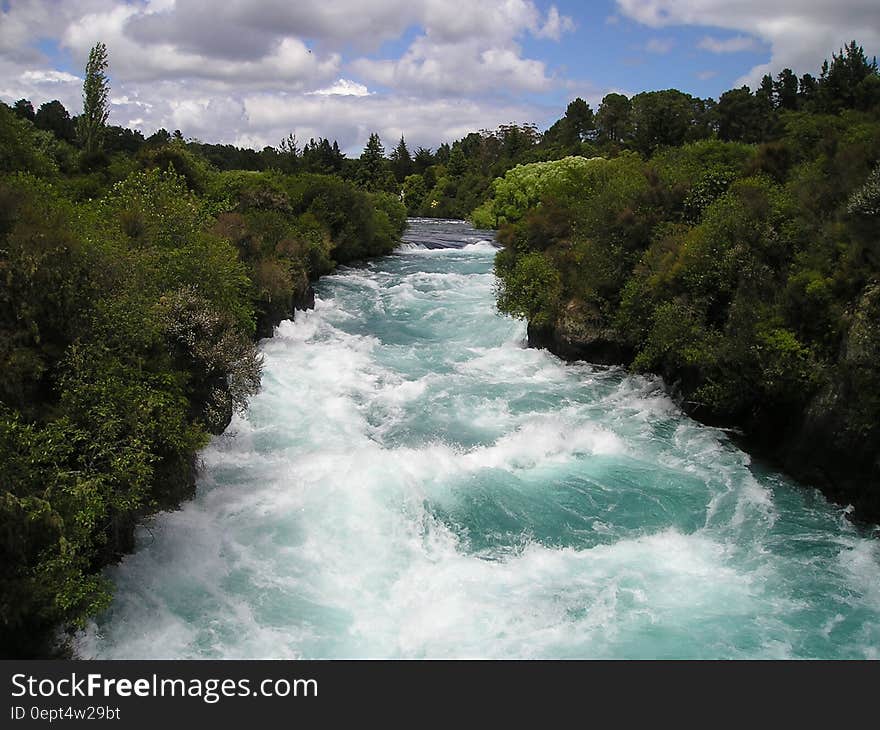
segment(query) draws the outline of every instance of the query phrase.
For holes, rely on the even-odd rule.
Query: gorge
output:
[[[526,348],[526,323],[500,315],[494,306],[494,244],[462,222],[415,219],[394,255],[338,270],[317,282],[315,308],[279,325],[272,339],[264,340],[262,389],[207,448],[196,497],[179,510],[160,514],[139,530],[137,550],[108,571],[117,588],[112,606],[77,636],[76,653],[83,658],[372,657],[673,658],[877,658],[880,648],[880,549],[869,528],[854,525],[818,493],[753,460],[720,431],[684,416],[654,376],[631,375],[619,368],[564,362],[546,351]]]

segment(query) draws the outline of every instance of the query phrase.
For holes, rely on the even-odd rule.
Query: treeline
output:
[[[714,107],[674,91],[642,93],[629,100],[613,99],[614,114],[605,101],[577,155],[518,166],[493,183],[487,201],[473,212],[473,219],[488,227],[499,225],[503,248],[496,260],[499,309],[529,320],[529,341],[567,356],[661,374],[689,412],[707,423],[743,430],[752,445],[779,459],[793,474],[826,489],[833,498],[856,505],[858,516],[880,522],[880,77],[877,66],[854,41],[825,64],[819,80],[784,72],[753,94],[744,88],[725,93]],[[576,125],[560,121],[563,137]]]
[[[394,195],[369,192],[337,177],[307,171],[327,169],[298,164],[292,174],[273,162],[265,172],[217,169],[235,165],[220,146],[186,144],[180,134],[143,137],[137,132],[101,125],[101,87],[93,87],[90,122],[71,118],[56,101],[35,111],[26,103],[0,107],[0,656],[35,657],[61,650],[56,631],[76,626],[108,604],[112,592],[101,570],[132,547],[136,522],[157,510],[175,506],[194,490],[197,453],[259,387],[261,363],[254,341],[312,299],[310,282],[338,264],[392,251],[405,225],[405,210]],[[323,140],[296,157],[325,152]],[[100,62],[88,78],[101,82]]]
[[[875,74],[865,73],[864,54],[854,41],[824,66],[818,79],[807,73],[800,77],[785,68],[775,79],[767,75],[754,93],[746,86],[725,92],[718,100],[698,98],[674,89],[646,92],[630,97],[615,93],[607,94],[596,111],[580,98],[571,101],[564,115],[542,134],[531,124],[506,124],[493,131],[474,132],[457,141],[439,146],[434,152],[420,147],[412,154],[402,138],[381,169],[373,162],[374,174],[360,173],[378,188],[401,191],[410,216],[465,217],[491,194],[491,182],[518,164],[556,160],[568,156],[615,156],[628,149],[648,158],[658,150],[711,138],[731,142],[761,143],[778,140],[787,134],[786,121],[794,111],[807,115],[836,114],[843,110],[869,111],[880,101],[880,87]],[[384,151],[376,137],[364,152],[374,162]]]

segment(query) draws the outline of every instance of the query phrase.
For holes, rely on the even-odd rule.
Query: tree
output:
[[[384,154],[384,148],[378,134],[372,133],[360,157],[357,178],[357,182],[368,191],[374,192],[392,189],[395,185]]]
[[[414,170],[416,174],[424,174],[426,170],[434,164],[434,157],[430,149],[419,147],[416,152],[413,162],[414,162]]]
[[[76,138],[75,126],[66,109],[60,101],[55,100],[42,104],[36,112],[34,123],[37,128],[53,133],[57,138],[66,142],[73,143]]]
[[[590,138],[595,128],[594,112],[582,98],[577,98],[568,104],[565,115],[550,127],[544,135],[544,143],[550,145],[557,144],[568,150],[575,151],[580,144]]]
[[[398,182],[403,182],[413,171],[413,160],[408,149],[403,136],[401,136],[399,143],[392,152],[390,157],[392,170]]]
[[[748,86],[744,86],[738,89],[732,89],[721,95],[717,109],[719,124],[718,134],[721,139],[727,141],[737,141],[753,143],[764,141],[769,122],[768,117],[769,112],[766,100],[752,94]]]
[[[449,158],[447,162],[447,170],[450,176],[457,177],[463,176],[467,169],[467,162],[461,145],[457,142],[452,145]]]
[[[798,104],[798,79],[791,69],[786,68],[778,74],[777,80],[774,84],[774,95],[777,108],[785,110],[793,110],[797,108]]]
[[[12,108],[17,115],[32,122],[35,120],[35,112],[32,103],[26,99],[21,99],[16,101]]]
[[[808,110],[812,110],[818,98],[818,91],[819,87],[818,80],[810,74],[807,73],[802,76],[799,83],[799,92],[800,106],[807,108]]]
[[[565,118],[573,138],[578,142],[586,141],[590,136],[594,129],[595,122],[594,117],[594,112],[584,100],[579,97],[569,103],[566,111]]]
[[[869,62],[863,50],[854,40],[840,50],[840,54],[832,54],[831,65],[826,61],[823,65],[820,81],[819,98],[822,111],[833,113],[849,108],[868,109],[880,100],[880,82],[876,57]]]
[[[118,152],[124,152],[130,155],[136,154],[144,144],[145,141],[142,133],[136,130],[111,125],[105,129],[104,140],[105,151],[109,153]]]
[[[295,172],[299,164],[300,152],[295,134],[290,133],[280,143],[278,149],[278,158],[280,159],[283,170],[289,174]]]
[[[171,139],[171,135],[165,128],[159,128],[156,132],[146,139],[146,144],[150,146],[161,146],[170,143]]]
[[[409,176],[404,180],[403,191],[403,202],[406,207],[409,214],[414,215],[418,214],[420,208],[428,192],[425,182],[424,177],[420,175],[414,174]]]
[[[451,151],[450,145],[445,142],[439,145],[435,154],[434,155],[434,159],[437,164],[446,164],[449,158]]]
[[[605,142],[616,143],[622,142],[628,133],[630,120],[631,102],[625,95],[614,93],[610,93],[604,97],[595,118],[596,127],[599,132],[600,139]]]
[[[79,118],[78,135],[81,146],[88,157],[103,151],[105,127],[109,116],[109,83],[105,73],[108,66],[107,52],[105,44],[99,42],[91,49],[86,67],[83,89],[83,113]]]
[[[289,133],[287,137],[280,142],[279,151],[283,154],[288,156],[295,160],[299,155],[299,149],[295,134]]]
[[[769,108],[774,108],[775,104],[774,99],[774,83],[772,78],[769,74],[765,74],[762,78],[761,84],[755,94],[758,99]]]
[[[692,97],[676,90],[639,93],[632,99],[631,116],[633,145],[641,154],[649,155],[662,146],[678,146],[683,144],[693,121],[694,110]]]
[[[532,124],[503,124],[498,127],[495,135],[500,141],[503,154],[511,160],[516,160],[525,152],[539,143],[540,137],[536,125]]]

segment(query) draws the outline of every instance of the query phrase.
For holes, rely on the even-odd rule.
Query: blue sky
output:
[[[0,0],[0,98],[9,103],[25,96],[37,104],[58,97],[74,114],[80,107],[82,69],[90,47],[101,39],[109,48],[113,105],[111,121],[151,133],[160,127],[180,129],[189,137],[254,146],[277,143],[291,131],[301,140],[320,135],[336,139],[348,153],[357,153],[371,131],[379,131],[389,148],[401,133],[414,145],[435,146],[470,131],[509,122],[534,122],[544,128],[562,114],[568,101],[579,95],[596,107],[609,90],[631,94],[647,90],[677,88],[694,95],[715,97],[732,86],[757,83],[764,72],[790,67],[798,73],[816,73],[822,59],[855,37],[871,56],[880,50],[880,11],[875,0],[775,0],[603,0],[586,3],[569,0],[482,0],[478,3],[443,0],[224,0]]]
[[[707,36],[723,39],[737,37],[739,33],[706,26],[676,26],[665,28],[651,28],[618,13],[616,2],[593,2],[589,4],[567,1],[555,3],[560,11],[576,19],[577,29],[557,42],[529,38],[524,45],[527,54],[542,57],[567,76],[590,81],[601,89],[614,88],[632,93],[648,90],[676,88],[694,95],[716,97],[755,66],[770,61],[769,46],[756,40],[754,48],[736,53],[718,54],[699,48],[699,41]]]

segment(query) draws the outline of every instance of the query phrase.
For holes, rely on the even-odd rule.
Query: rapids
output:
[[[140,528],[137,551],[107,573],[118,587],[113,605],[77,638],[77,654],[95,658],[486,657],[695,658],[878,657],[880,647],[880,542],[816,493],[751,460],[721,432],[690,420],[665,395],[660,381],[583,363],[566,364],[547,352],[524,348],[525,324],[499,315],[493,307],[493,244],[461,222],[413,220],[403,246],[393,255],[322,278],[314,311],[300,312],[261,344],[264,360],[263,389],[203,453],[204,467],[196,499]]]

